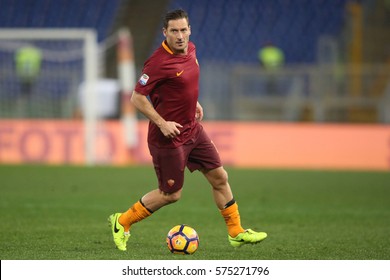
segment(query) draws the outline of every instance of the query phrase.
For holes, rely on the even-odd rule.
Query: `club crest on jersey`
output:
[[[139,82],[141,85],[146,85],[148,80],[149,80],[149,76],[146,74],[144,74],[140,77]]]

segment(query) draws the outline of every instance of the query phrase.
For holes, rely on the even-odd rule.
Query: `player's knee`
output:
[[[222,169],[221,169],[219,181],[220,181],[220,184],[224,185],[228,183],[228,174],[226,170]]]
[[[213,181],[212,183],[213,187],[225,186],[228,182],[228,173],[222,168],[220,168],[214,175],[212,181]]]
[[[164,193],[163,191],[163,195],[166,202],[168,204],[174,203],[178,201],[181,197],[181,190],[171,193]]]

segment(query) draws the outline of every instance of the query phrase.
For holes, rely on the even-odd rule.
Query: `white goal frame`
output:
[[[85,161],[87,165],[93,165],[96,163],[95,152],[95,140],[97,120],[95,93],[96,85],[98,78],[98,48],[97,35],[95,29],[73,29],[49,28],[45,29],[33,28],[7,28],[5,29],[0,29],[0,39],[8,39],[21,40],[25,39],[44,40],[62,40],[71,39],[83,41],[83,54],[84,74],[86,86],[86,102],[84,118],[85,148]]]

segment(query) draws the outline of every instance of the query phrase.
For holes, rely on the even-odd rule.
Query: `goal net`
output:
[[[91,29],[0,29],[0,119],[68,119],[73,118],[80,105],[78,94],[80,85],[83,85],[85,96],[83,112],[85,148],[85,163],[94,164],[94,141],[96,122],[95,97],[93,93],[96,87],[98,72],[98,45],[95,31]]]

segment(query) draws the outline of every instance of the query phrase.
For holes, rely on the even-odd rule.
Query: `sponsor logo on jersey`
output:
[[[148,80],[149,80],[149,76],[146,74],[144,74],[140,77],[139,82],[141,85],[146,85]]]

